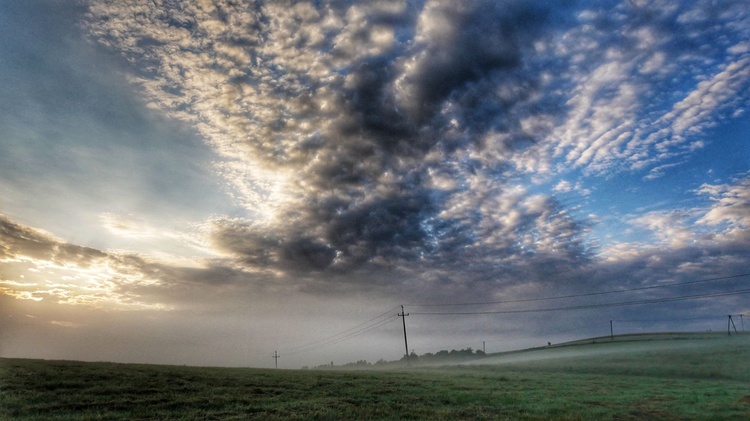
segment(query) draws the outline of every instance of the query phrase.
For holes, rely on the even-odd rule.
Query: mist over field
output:
[[[51,417],[75,420],[101,416],[110,419],[156,418],[163,419],[208,418],[229,419],[233,418],[275,420],[324,418],[329,419],[414,419],[447,420],[460,418],[537,420],[542,419],[639,419],[744,420],[750,412],[750,396],[746,387],[750,378],[750,365],[746,357],[750,342],[750,334],[696,333],[633,335],[597,338],[484,358],[473,364],[446,363],[435,367],[397,365],[386,368],[358,367],[354,369],[330,367],[312,370],[289,370],[171,366],[12,359],[0,359],[0,417],[23,420]]]
[[[690,363],[679,359],[678,355],[697,353],[707,355],[718,354],[733,349],[744,349],[750,345],[750,337],[742,332],[733,336],[725,333],[691,333],[674,333],[623,335],[585,339],[546,347],[538,347],[534,349],[494,355],[467,363],[484,365],[507,364],[547,361],[561,366],[575,364],[581,367],[588,366],[593,369],[601,359],[629,361],[652,358],[669,358],[673,356],[671,366],[663,365],[662,369],[679,369],[688,372]],[[730,364],[721,368],[728,373],[733,369]],[[658,370],[658,368],[651,366],[648,370]],[[703,369],[710,370],[707,364]]]

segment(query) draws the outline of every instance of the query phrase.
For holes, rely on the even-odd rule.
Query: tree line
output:
[[[469,348],[458,350],[442,350],[435,353],[426,353],[419,355],[412,351],[408,357],[408,363],[414,365],[425,365],[439,363],[449,363],[467,361],[483,358],[487,355],[481,350],[474,351],[470,346]],[[393,361],[388,361],[381,359],[373,363],[363,360],[352,362],[336,366],[333,362],[313,367],[313,369],[360,368],[381,368],[407,365],[407,357],[405,353],[401,359]],[[305,366],[301,369],[308,369],[311,367]]]

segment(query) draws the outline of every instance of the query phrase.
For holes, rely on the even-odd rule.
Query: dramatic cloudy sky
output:
[[[285,367],[360,360],[399,359],[404,351],[399,305],[406,305],[409,346],[419,353],[486,344],[490,352],[609,333],[611,319],[616,331],[724,329],[728,314],[750,313],[750,13],[745,0],[565,1],[479,0],[287,1],[195,0],[32,0],[0,2],[0,356],[269,367],[277,349]]]

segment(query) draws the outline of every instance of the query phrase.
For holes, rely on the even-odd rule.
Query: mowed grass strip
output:
[[[13,420],[172,419],[216,420],[235,419],[292,420],[298,419],[451,420],[511,419],[528,420],[743,420],[750,419],[750,370],[746,342],[710,347],[675,349],[672,355],[666,350],[578,356],[503,364],[462,366],[389,371],[327,371],[214,368],[10,359],[0,359],[0,418]]]

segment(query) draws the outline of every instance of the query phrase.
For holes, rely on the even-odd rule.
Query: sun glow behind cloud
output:
[[[0,257],[0,262],[3,266],[3,278],[0,282],[0,289],[4,294],[21,299],[27,299],[37,301],[48,300],[54,303],[73,305],[85,305],[98,308],[133,309],[166,309],[161,303],[148,303],[141,300],[139,296],[126,291],[128,285],[148,286],[158,284],[158,279],[149,277],[143,272],[134,271],[128,261],[128,257],[105,253],[96,250],[64,243],[42,232],[15,224],[3,218],[3,242],[14,246],[4,250]]]

